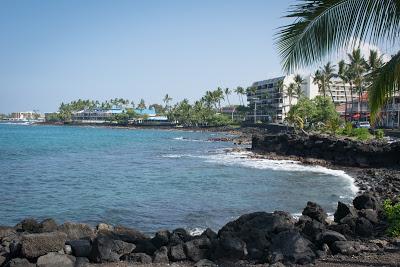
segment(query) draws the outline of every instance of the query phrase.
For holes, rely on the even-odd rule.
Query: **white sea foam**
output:
[[[175,137],[172,139],[177,140],[182,140],[185,138],[182,136],[178,137]]]
[[[322,166],[314,165],[313,166],[301,164],[300,162],[291,160],[274,160],[261,158],[251,157],[255,155],[251,152],[243,151],[241,152],[228,152],[220,153],[204,156],[207,162],[208,162],[230,166],[240,166],[259,169],[268,169],[281,171],[298,172],[308,172],[319,173],[341,177],[349,181],[349,186],[354,194],[358,192],[358,187],[354,183],[354,178],[347,174],[342,170],[336,170],[327,168]]]

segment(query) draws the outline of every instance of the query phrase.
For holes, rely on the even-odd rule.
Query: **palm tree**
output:
[[[345,121],[347,121],[348,106],[348,102],[346,86],[349,80],[348,79],[348,66],[343,59],[338,63],[338,76],[341,80],[342,82],[343,88],[345,95]]]
[[[238,95],[239,101],[239,102],[242,106],[244,105],[242,96],[243,96],[244,91],[243,87],[238,86],[235,90],[234,88],[234,92]]]
[[[225,88],[224,92],[226,97],[226,99],[228,103],[229,107],[230,105],[229,96],[232,92],[229,88]]]
[[[289,104],[289,109],[290,111],[292,104],[292,100],[294,96],[295,98],[296,94],[296,84],[294,83],[290,83],[289,86],[286,87],[286,90],[284,90],[284,93],[287,98],[288,96]]]
[[[144,99],[141,99],[137,107],[141,112],[145,109],[146,109],[146,105]]]
[[[319,93],[321,93],[322,91],[324,98],[326,95],[325,87],[323,85],[323,76],[320,70],[316,70],[318,71],[315,71],[313,79],[313,83],[317,85]]]
[[[169,104],[171,100],[172,102],[172,98],[167,94],[166,94],[163,99],[163,101],[165,105],[165,107],[166,111],[169,107]]]
[[[329,91],[329,92],[331,96],[333,104],[334,102],[334,98],[331,89],[332,82],[332,78],[334,77],[335,66],[328,62],[328,63],[324,65],[322,69],[323,81],[323,86],[325,87],[324,92]]]
[[[294,81],[296,85],[296,88],[295,93],[298,99],[300,99],[303,95],[304,94],[301,88],[302,83],[303,85],[304,80],[301,76],[301,75],[298,74],[294,76]]]
[[[215,89],[214,93],[213,91],[215,99],[218,103],[219,110],[221,113],[221,100],[225,99],[224,98],[224,92],[222,88],[218,87],[216,91]]]
[[[366,41],[376,46],[382,41],[391,44],[398,43],[400,30],[400,0],[394,0],[321,0],[317,1],[307,0],[302,0],[293,6],[286,17],[294,19],[293,23],[283,27],[278,34],[277,44],[279,53],[282,59],[282,65],[286,71],[292,71],[297,68],[311,65],[324,59],[327,55],[349,47],[354,47]],[[376,77],[368,87],[372,119],[374,119],[377,113],[392,93],[398,91],[400,87],[400,51],[386,63],[372,74]]]
[[[367,67],[367,63],[364,58],[361,54],[361,50],[359,48],[353,50],[352,53],[348,53],[348,57],[350,62],[350,67],[353,77],[353,81],[357,91],[358,95],[358,104],[357,111],[359,115],[358,118],[359,121],[361,117],[362,107],[362,96],[364,92],[364,74],[366,73]]]

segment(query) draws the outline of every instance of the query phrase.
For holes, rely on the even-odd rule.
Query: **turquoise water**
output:
[[[308,200],[316,201],[331,213],[338,200],[349,201],[354,194],[351,178],[341,171],[334,171],[319,167],[304,166],[288,161],[274,161],[249,158],[249,154],[230,151],[235,146],[227,142],[208,142],[208,138],[224,134],[158,130],[134,130],[84,127],[0,125],[0,225],[12,225],[27,217],[43,218],[52,217],[59,222],[76,221],[94,224],[101,222],[130,226],[146,232],[153,232],[161,228],[172,229],[180,226],[189,229],[218,228],[242,214],[254,211],[286,210],[293,213],[300,213]]]

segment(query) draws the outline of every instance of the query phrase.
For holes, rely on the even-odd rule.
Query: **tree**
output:
[[[213,95],[215,100],[218,104],[219,110],[221,113],[221,100],[224,100],[224,90],[223,92],[222,88],[218,87],[217,90],[213,91]]]
[[[166,94],[163,99],[163,101],[165,105],[165,110],[166,110],[168,111],[170,107],[169,104],[171,100],[172,102],[172,98],[167,94]]]
[[[286,87],[284,91],[284,95],[287,97],[288,97],[289,103],[289,110],[291,109],[292,105],[292,100],[296,95],[296,84],[294,83],[290,83],[289,86]]]
[[[230,105],[229,96],[232,92],[229,88],[225,88],[224,92],[226,97],[226,99],[228,103],[229,107]]]
[[[352,53],[348,53],[348,57],[350,62],[349,65],[350,70],[352,74],[353,80],[353,82],[356,87],[356,88],[358,95],[358,102],[357,111],[359,115],[358,120],[360,119],[362,110],[362,96],[364,92],[364,76],[366,72],[367,68],[367,63],[364,58],[361,54],[361,50],[359,48],[353,50]]]
[[[303,92],[301,87],[304,82],[304,80],[301,76],[301,75],[298,74],[294,76],[294,81],[296,85],[295,93],[298,99],[300,99],[304,94],[304,92]]]
[[[141,99],[138,105],[137,104],[137,108],[141,111],[144,111],[142,110],[146,109],[146,105],[144,99]]]
[[[234,88],[234,92],[238,95],[239,101],[242,106],[244,106],[243,97],[243,96],[245,93],[245,91],[243,87],[238,86],[235,90]]]
[[[322,83],[325,88],[324,87],[324,92],[329,91],[330,95],[331,95],[332,101],[334,104],[334,100],[333,95],[331,89],[332,82],[332,78],[334,77],[335,66],[329,62],[325,64],[322,69],[322,73],[323,83]]]
[[[398,42],[400,30],[400,0],[395,0],[317,0],[304,0],[293,6],[286,17],[295,21],[279,30],[277,44],[279,53],[282,59],[283,68],[287,71],[292,71],[297,68],[311,65],[324,59],[327,55],[349,47],[355,47],[365,41],[378,46],[381,41],[394,44]],[[372,120],[391,94],[399,90],[400,86],[400,51],[384,65],[374,71],[373,76],[376,77],[368,87]]]
[[[349,79],[348,78],[348,66],[343,59],[338,63],[338,72],[337,74],[340,79],[341,79],[343,88],[345,95],[345,121],[347,121],[348,107],[348,100],[347,96],[346,83],[348,83]]]

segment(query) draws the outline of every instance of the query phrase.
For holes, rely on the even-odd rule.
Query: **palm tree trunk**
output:
[[[347,111],[348,107],[347,109],[348,102],[346,88],[344,83],[343,85],[345,96],[345,122],[347,122]]]

